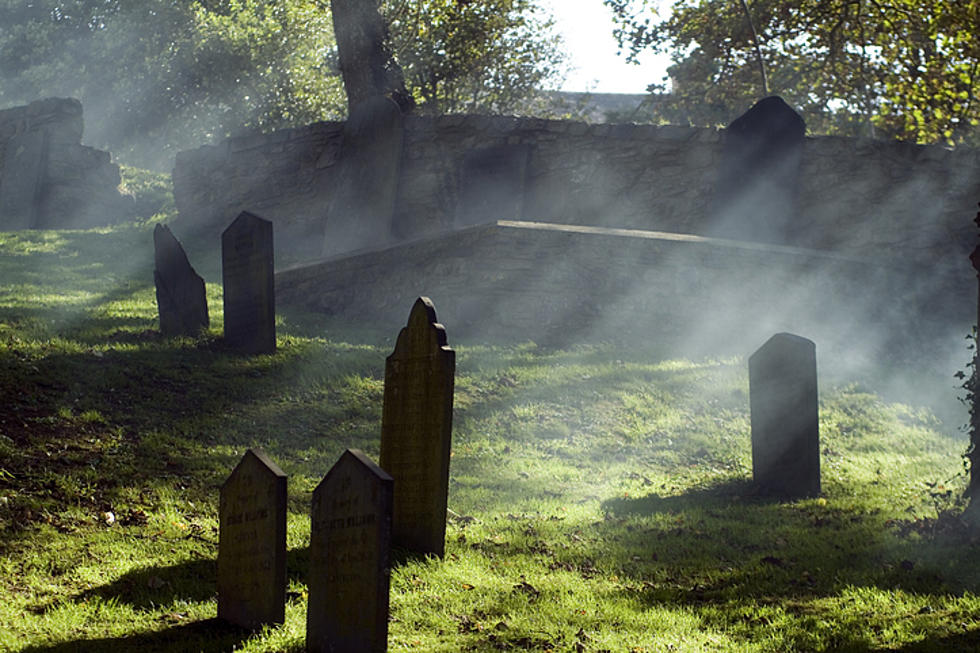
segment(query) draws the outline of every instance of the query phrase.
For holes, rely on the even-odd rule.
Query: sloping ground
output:
[[[452,321],[442,318],[459,355],[446,560],[401,560],[392,571],[390,650],[685,651],[948,651],[980,648],[977,543],[956,517],[955,497],[962,488],[963,439],[925,407],[885,402],[874,394],[875,379],[858,386],[843,378],[821,377],[823,497],[780,503],[754,496],[750,476],[748,392],[744,360],[732,358],[675,359],[658,344],[536,343],[533,335],[490,343],[456,337]],[[279,352],[273,356],[243,357],[224,352],[216,250],[190,251],[191,260],[208,283],[213,329],[198,339],[162,340],[156,330],[150,226],[126,225],[104,231],[0,233],[0,562],[0,649],[17,651],[228,651],[301,651],[304,637],[311,491],[346,447],[359,447],[377,460],[383,363],[397,333],[382,325],[285,308],[278,318]],[[214,622],[218,487],[247,447],[263,447],[289,475],[289,596],[284,627],[241,634]]]

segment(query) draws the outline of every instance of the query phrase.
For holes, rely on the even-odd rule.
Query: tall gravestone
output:
[[[501,220],[519,220],[523,215],[524,199],[530,147],[523,144],[506,144],[475,150],[466,154],[461,165],[459,200],[456,213],[456,223],[460,226],[479,224]]]
[[[444,553],[455,368],[455,353],[448,345],[444,327],[439,323],[431,300],[420,296],[413,306],[406,326],[400,331],[394,351],[386,360],[380,460],[381,467],[394,478],[393,544],[415,552],[440,556]]]
[[[815,344],[810,340],[787,333],[780,333],[773,336],[749,358],[751,430],[754,481],[763,493],[786,498],[813,496],[821,493],[817,382]]]
[[[283,471],[262,452],[249,449],[220,489],[218,572],[218,618],[245,628],[255,630],[266,624],[282,624],[285,616],[286,570],[286,516],[287,478]]]
[[[712,223],[710,235],[735,239],[790,244],[804,240],[806,227],[796,220],[800,178],[800,169],[805,132],[805,121],[778,96],[770,96],[759,101],[744,114],[732,122],[724,131],[722,157],[719,165],[712,207]]]
[[[393,478],[360,451],[348,449],[314,490],[312,501],[309,586],[306,645],[307,651],[318,653],[382,653],[387,650],[387,631],[389,599],[391,524],[393,493]]]
[[[231,349],[250,354],[274,353],[276,347],[273,227],[271,222],[247,212],[242,212],[221,235],[222,257],[224,323],[225,342]]]
[[[195,335],[210,325],[206,296],[205,283],[190,264],[183,248],[167,226],[158,224],[153,232],[155,265],[154,276],[161,332],[166,336]]]
[[[384,96],[374,96],[353,107],[344,126],[339,162],[340,168],[334,194],[329,204],[324,228],[323,255],[328,256],[385,244],[390,238],[400,175],[404,137],[404,116],[395,102]]]

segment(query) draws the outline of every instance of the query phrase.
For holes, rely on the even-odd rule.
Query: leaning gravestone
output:
[[[790,244],[801,241],[803,226],[794,220],[797,212],[800,166],[805,134],[805,121],[778,96],[770,96],[761,100],[729,125],[723,133],[723,149],[713,201],[711,235],[737,239]]]
[[[315,489],[312,498],[309,588],[306,645],[307,651],[318,653],[380,653],[387,650],[387,631],[389,600],[390,554],[393,479],[360,451],[348,449]]]
[[[455,352],[448,347],[445,329],[437,320],[432,301],[420,296],[412,308],[407,325],[399,334],[394,351],[386,360],[380,464],[394,479],[393,544],[415,552],[440,556],[444,554],[455,366]]]
[[[286,582],[286,474],[262,452],[249,449],[221,488],[219,512],[218,591],[218,618],[245,628],[255,630],[266,624],[284,623]]]
[[[249,354],[273,353],[276,349],[273,226],[271,222],[247,212],[242,212],[222,234],[222,257],[224,324],[225,343],[232,349]]]
[[[161,332],[166,336],[193,336],[209,326],[209,319],[204,280],[193,269],[181,245],[167,226],[158,224],[153,233],[155,257],[154,277],[159,314]]]
[[[815,344],[807,339],[787,333],[778,333],[771,338],[749,358],[751,430],[754,481],[763,493],[786,498],[813,496],[820,493],[820,462]]]

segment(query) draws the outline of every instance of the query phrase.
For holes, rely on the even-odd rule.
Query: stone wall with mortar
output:
[[[111,162],[109,153],[81,145],[83,118],[81,102],[71,99],[51,98],[0,111],[0,230],[39,228],[77,228],[103,225],[126,218],[131,213],[132,201],[119,193],[120,176],[119,167]]]
[[[390,224],[378,225],[377,247],[465,226],[467,160],[486,152],[505,159],[492,173],[507,175],[507,156],[514,156],[514,173],[495,219],[515,219],[705,234],[712,234],[714,216],[709,211],[724,138],[723,130],[626,124],[599,124],[510,117],[465,116],[407,117],[396,213]],[[800,175],[798,226],[792,245],[874,255],[894,250],[927,258],[969,252],[973,239],[972,220],[980,194],[980,151],[963,148],[954,150],[889,141],[818,137],[805,140]],[[173,175],[180,230],[227,225],[242,210],[250,210],[276,222],[281,260],[318,259],[324,231],[324,217],[342,145],[342,123],[322,123],[265,135],[244,136],[179,154]]]
[[[877,363],[915,359],[939,366],[947,377],[965,355],[963,339],[975,317],[975,280],[970,273],[892,258],[871,259],[815,250],[637,230],[511,221],[472,227],[379,250],[281,270],[276,279],[277,305],[354,319],[356,323],[377,325],[396,334],[416,296],[429,295],[449,333],[523,340],[601,341],[618,339],[662,343],[668,352],[748,354],[775,332],[789,331],[817,340],[825,351]]]

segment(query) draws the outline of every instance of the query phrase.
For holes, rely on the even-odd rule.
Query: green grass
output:
[[[666,360],[652,350],[586,344],[558,349],[523,343],[454,343],[451,323],[447,327],[458,356],[446,558],[402,561],[392,571],[390,651],[980,651],[980,566],[976,565],[977,541],[956,517],[965,442],[924,407],[885,403],[869,387],[821,379],[822,497],[792,502],[770,501],[752,494],[746,365],[744,359]],[[299,651],[303,650],[310,493],[346,447],[359,447],[377,460],[384,364],[395,335],[285,309],[278,317],[278,352],[272,356],[229,355],[221,346],[221,287],[215,283],[218,251],[200,247],[190,257],[207,279],[213,328],[197,339],[162,339],[158,333],[152,277],[152,225],[168,216],[164,213],[137,223],[102,230],[0,233],[0,636],[0,651]],[[247,447],[262,447],[289,474],[288,555],[289,595],[284,626],[247,635],[216,623],[217,490]]]

